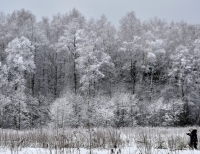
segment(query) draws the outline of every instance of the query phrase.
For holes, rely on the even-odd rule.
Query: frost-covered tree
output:
[[[123,66],[123,70],[124,70],[128,77],[127,82],[130,82],[131,84],[131,90],[133,94],[135,94],[136,80],[138,72],[137,69],[137,64],[138,58],[140,55],[141,49],[141,45],[140,40],[141,42],[141,37],[135,36],[132,41],[127,42],[123,42],[120,50],[126,54],[125,61]]]
[[[12,84],[15,90],[16,90],[18,86],[26,85],[24,85],[24,75],[27,73],[33,73],[35,68],[34,57],[33,52],[32,54],[33,47],[28,39],[24,37],[19,37],[21,38],[16,38],[9,43],[7,49],[6,48],[7,58],[7,62],[9,73],[9,80]],[[15,83],[12,83],[13,82]]]
[[[35,68],[34,57],[33,52],[32,54],[33,47],[28,39],[24,37],[19,37],[21,38],[16,38],[9,43],[7,48],[5,50],[8,56],[7,56],[8,76],[9,88],[8,86],[9,92],[8,90],[7,95],[9,95],[11,102],[10,106],[9,111],[7,114],[12,117],[13,125],[14,126],[18,129],[20,129],[27,126],[28,121],[28,117],[26,103],[26,96],[25,92],[26,88],[25,74],[28,73],[33,73]]]
[[[68,24],[65,31],[64,30],[64,35],[60,37],[60,38],[58,42],[58,50],[65,50],[69,52],[72,59],[73,74],[74,92],[77,93],[78,81],[77,63],[77,60],[79,56],[79,51],[77,50],[77,46],[80,42],[81,41],[80,36],[82,32],[81,28],[77,20],[78,19],[74,19],[73,21]]]
[[[184,98],[185,94],[185,88],[186,79],[189,79],[188,73],[189,73],[192,66],[191,67],[192,62],[191,64],[192,57],[189,55],[189,51],[186,47],[182,46],[180,46],[176,48],[176,52],[172,55],[171,56],[173,63],[172,62],[173,67],[172,71],[170,75],[174,75],[173,76],[175,80],[174,84],[176,84],[178,92],[179,92],[181,98]]]
[[[80,55],[78,59],[77,58],[78,65],[78,69],[81,75],[80,82],[81,86],[81,90],[89,96],[94,96],[95,94],[96,89],[98,85],[99,80],[103,78],[105,76],[102,71],[101,73],[100,67],[107,65],[113,66],[113,64],[111,61],[110,56],[101,50],[101,40],[102,39],[94,37],[96,36],[95,32],[91,32],[88,34],[83,34],[82,37],[84,37],[84,41],[83,41],[78,45],[77,50],[78,50]]]
[[[119,127],[135,126],[138,122],[136,120],[136,113],[138,109],[137,104],[137,100],[134,95],[130,94],[120,93],[116,94],[115,95],[111,101],[114,103],[113,111],[114,117],[113,116],[114,126]]]
[[[115,53],[116,49],[117,51],[119,47],[119,45],[117,41],[117,32],[115,28],[112,24],[113,23],[109,22],[105,15],[102,15],[99,20],[93,21],[95,20],[90,20],[87,25],[86,29],[87,33],[94,31],[95,31],[96,35],[97,38],[101,39],[101,42],[100,47],[102,51],[106,53],[111,57],[111,61],[114,63],[115,58],[114,58],[116,54]],[[113,89],[115,89],[116,82],[115,81],[115,73],[116,71],[114,66],[103,65],[105,66],[101,67],[101,73],[102,71],[105,76],[100,82],[99,87],[99,89],[101,89],[103,88],[103,93],[106,93],[112,96]]]
[[[101,40],[100,38],[96,38],[96,33],[92,31],[91,30],[89,34],[83,31],[80,39],[83,40],[78,44],[77,49],[78,53],[79,51],[79,56],[77,60],[78,66],[78,70],[80,74],[80,89],[87,99],[86,98],[85,104],[87,107],[86,118],[87,126],[90,127],[94,125],[96,120],[93,119],[97,116],[95,116],[96,107],[97,107],[95,102],[92,97],[95,97],[97,90],[98,92],[99,83],[100,79],[104,78],[104,76],[105,76],[101,70],[101,67],[106,66],[113,66],[113,64],[111,61],[110,56],[101,50]]]
[[[52,120],[52,126],[55,128],[61,128],[70,127],[77,128],[81,126],[85,126],[86,124],[86,107],[84,103],[84,98],[77,94],[76,95],[72,92],[66,92],[62,97],[55,100],[51,106]]]
[[[5,54],[5,50],[8,39],[8,36],[6,32],[7,30],[6,25],[7,27],[6,23],[7,25],[6,21],[7,17],[4,13],[0,12],[0,60],[1,62],[5,62],[6,55]]]

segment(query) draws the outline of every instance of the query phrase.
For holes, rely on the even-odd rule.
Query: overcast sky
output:
[[[81,12],[88,20],[90,17],[99,18],[104,13],[107,17],[113,24],[118,25],[119,20],[124,16],[125,16],[127,12],[131,11],[135,12],[137,17],[144,21],[154,17],[157,17],[161,19],[164,19],[169,22],[173,20],[174,21],[183,21],[194,24],[200,24],[200,0],[0,0],[0,11],[7,13],[11,13],[15,10],[22,9],[30,10],[34,14],[35,14],[38,20],[40,20],[42,16],[46,16],[50,17],[55,14],[60,13],[65,13],[71,11],[74,7]]]

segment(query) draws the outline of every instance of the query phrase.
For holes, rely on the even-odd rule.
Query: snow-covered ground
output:
[[[89,146],[91,149],[91,154],[200,154],[200,150],[193,150],[189,149],[188,144],[189,138],[186,134],[188,130],[194,128],[190,128],[184,127],[185,128],[149,127],[136,127],[132,128],[122,128],[118,129],[112,128],[94,128],[89,130],[84,128],[75,129],[55,130],[52,129],[30,130],[17,131],[13,130],[0,130],[0,154],[90,154]],[[200,132],[199,127],[193,127],[199,131]],[[200,145],[198,145],[198,149],[200,149]],[[198,138],[200,138],[199,133],[198,134]]]
[[[1,148],[3,149],[0,149],[0,154],[66,154],[89,154],[89,150],[81,148],[77,150],[78,149],[69,149],[67,150],[65,149],[64,153],[63,150],[52,150],[40,148],[25,148],[21,150],[10,151],[10,150]],[[167,150],[162,149],[160,150],[153,150],[150,152],[149,150],[149,154],[200,154],[200,151],[198,150],[189,150],[175,151],[171,152]],[[114,150],[114,152],[113,154],[142,154],[144,153],[136,148],[132,147],[127,147],[120,150],[118,149]],[[92,154],[112,154],[112,153],[111,150],[107,150],[103,149],[101,150],[91,150]],[[147,154],[147,151],[146,152]]]

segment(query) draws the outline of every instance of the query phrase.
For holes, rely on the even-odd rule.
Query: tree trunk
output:
[[[132,88],[132,94],[135,94],[135,90],[136,78],[136,66],[135,66],[137,61],[132,62],[134,61],[131,59],[131,70],[130,75],[131,73]]]
[[[77,80],[76,67],[76,63],[74,58],[74,91],[76,95],[77,93]]]

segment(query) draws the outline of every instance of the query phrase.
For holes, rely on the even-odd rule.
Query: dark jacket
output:
[[[193,147],[194,146],[195,148],[198,142],[197,134],[197,130],[195,129],[190,132],[192,133],[188,133],[186,134],[190,136],[190,146]]]

